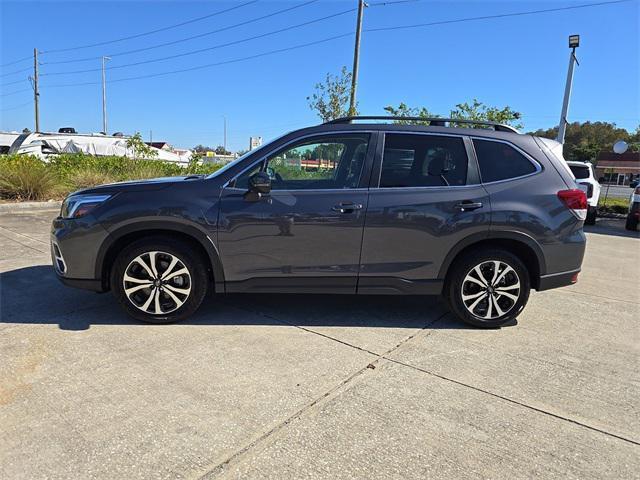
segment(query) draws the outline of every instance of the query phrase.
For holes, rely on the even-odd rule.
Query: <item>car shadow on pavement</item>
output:
[[[450,314],[445,304],[440,297],[402,296],[385,295],[375,296],[294,294],[239,294],[213,295],[207,297],[197,313],[179,324],[186,325],[264,325],[309,327],[320,326],[453,329],[470,328]],[[145,325],[127,316],[111,294],[102,294],[66,287],[57,280],[50,265],[38,265],[0,273],[0,329],[3,324],[56,324],[63,330],[87,330],[93,325],[125,325],[134,326]]]

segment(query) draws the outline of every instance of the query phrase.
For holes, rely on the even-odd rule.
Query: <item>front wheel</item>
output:
[[[466,323],[477,327],[490,328],[498,327],[516,318],[527,303],[530,291],[529,271],[519,258],[506,250],[494,249],[483,249],[476,252],[470,252],[454,263],[445,290],[447,300],[453,312]]]
[[[138,240],[126,247],[117,258],[112,272],[111,283],[116,298],[129,315],[139,320],[150,323],[168,323],[183,320],[195,312],[203,301],[208,289],[208,276],[202,260],[198,255],[194,255],[193,250],[181,242],[161,237]]]

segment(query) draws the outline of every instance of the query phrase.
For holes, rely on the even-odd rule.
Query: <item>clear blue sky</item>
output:
[[[455,104],[476,98],[490,105],[509,106],[523,113],[526,130],[557,125],[569,56],[567,35],[579,32],[581,39],[569,120],[609,121],[631,130],[640,124],[639,64],[640,60],[640,9],[638,0],[623,3],[539,14],[363,34],[358,99],[361,114],[384,114],[383,106],[404,102],[414,106],[425,106],[434,112],[446,115]],[[326,74],[352,64],[353,35],[314,46],[225,65],[159,77],[108,84],[109,131],[141,132],[146,139],[152,129],[154,138],[187,148],[199,143],[212,146],[222,143],[223,115],[228,119],[228,146],[234,150],[246,148],[249,135],[262,135],[266,140],[288,130],[319,122],[305,99]],[[99,68],[99,58],[79,63],[57,64],[46,63],[113,54],[108,80],[180,69],[229,60],[311,42],[355,30],[355,12],[261,39],[180,58],[120,69],[113,67],[200,49],[260,34],[354,8],[357,0],[321,0],[284,14],[202,38],[137,53],[117,56],[120,52],[147,47],[222,28],[304,2],[262,0],[215,17],[135,39],[85,49],[41,54],[41,129],[54,130],[61,126],[72,126],[82,132],[102,130],[100,71],[62,75],[44,74]],[[0,1],[1,65],[31,55],[34,47],[44,51],[93,44],[165,27],[249,1],[148,1],[108,2],[96,1]],[[367,8],[363,28],[368,29],[595,3],[599,0],[557,1],[420,1]],[[33,128],[33,109],[30,91],[7,95],[28,88],[27,72],[5,75],[31,66],[28,60],[0,69],[0,130]],[[99,82],[94,85],[55,88],[57,84]]]

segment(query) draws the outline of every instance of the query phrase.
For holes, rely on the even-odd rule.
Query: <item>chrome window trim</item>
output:
[[[421,190],[426,189],[447,189],[452,188],[477,187],[481,183],[476,183],[461,185],[422,186],[400,187],[380,187],[380,184],[382,172],[382,167],[384,160],[384,152],[386,144],[386,134],[399,134],[420,135],[444,137],[451,137],[458,138],[462,141],[464,150],[467,157],[467,170],[469,162],[472,160],[464,140],[467,135],[448,133],[439,133],[415,131],[403,131],[405,130],[393,131],[383,130],[382,153],[380,164],[380,170],[377,185],[379,186],[369,189],[375,191],[419,189]],[[473,153],[475,154],[475,149]]]
[[[511,142],[499,139],[488,138],[486,137],[470,136],[470,137],[474,153],[478,163],[480,181],[482,185],[491,185],[498,184],[515,180],[523,179],[540,174],[544,170],[541,164],[525,151],[521,148]],[[527,160],[533,164],[537,171],[524,175],[488,182],[483,182],[479,159],[473,141],[474,139],[486,141],[506,144],[522,154]]]
[[[310,138],[321,136],[327,136],[335,134],[354,134],[363,133],[371,135],[376,131],[373,130],[342,130],[338,131],[332,131],[312,133],[292,140],[282,145],[276,149],[272,150],[261,157],[249,166],[226,182],[222,187],[222,189],[245,191],[244,189],[233,187],[229,187],[229,184],[258,164],[265,161],[268,156],[296,142]],[[363,188],[358,187],[356,188],[332,189],[309,189],[287,190],[275,190],[273,191],[281,192],[322,191],[334,191],[359,190]],[[368,151],[371,141],[371,137],[367,144],[367,149]]]

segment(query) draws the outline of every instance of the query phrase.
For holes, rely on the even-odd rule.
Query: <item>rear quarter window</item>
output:
[[[485,183],[503,180],[525,176],[536,172],[536,166],[527,158],[517,150],[511,146],[505,143],[487,140],[473,139],[474,147],[478,161],[482,180]]]

